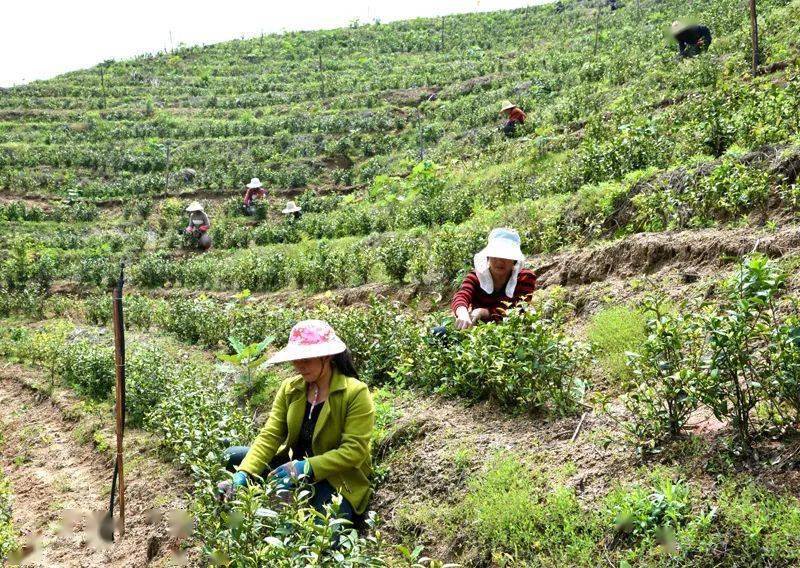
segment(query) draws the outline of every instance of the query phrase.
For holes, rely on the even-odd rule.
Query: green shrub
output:
[[[18,549],[17,534],[12,521],[12,494],[10,484],[4,476],[2,471],[0,471],[0,558],[7,559]]]
[[[780,336],[782,330],[776,300],[785,280],[785,276],[778,267],[764,256],[757,255],[751,257],[740,265],[735,275],[726,283],[724,296],[719,306],[702,318],[703,329],[707,337],[707,352],[703,361],[702,399],[713,411],[717,418],[731,420],[737,443],[745,454],[750,455],[753,450],[752,444],[756,429],[752,414],[757,407],[780,403],[771,399],[773,381],[787,377],[781,370],[786,359],[795,360],[794,342],[784,342]]]
[[[617,538],[631,546],[644,541],[641,548],[650,548],[657,542],[664,543],[675,538],[674,534],[689,521],[692,506],[689,487],[681,480],[676,481],[660,470],[656,470],[651,475],[650,483],[646,485],[633,484],[616,487],[604,500],[601,515],[607,525],[612,525]]]
[[[693,411],[698,407],[700,382],[699,371],[701,340],[700,330],[682,314],[691,314],[691,306],[682,306],[673,312],[661,295],[647,298],[639,309],[647,318],[645,339],[639,341],[637,352],[627,352],[629,378],[623,384],[627,392],[623,401],[629,416],[624,426],[639,448],[645,452],[656,451],[661,443],[679,434]]]
[[[59,357],[56,372],[63,381],[75,389],[79,393],[96,400],[103,400],[109,397],[115,382],[114,353],[112,346],[100,344],[96,339],[78,338],[63,345],[59,350]]]
[[[388,238],[384,241],[378,250],[378,257],[384,266],[387,274],[391,279],[399,283],[403,283],[409,270],[409,265],[412,257],[419,244],[417,240],[412,239],[405,237],[396,236]]]
[[[548,410],[557,414],[573,412],[588,389],[588,366],[590,359],[587,346],[568,338],[553,313],[547,316],[541,306],[525,305],[509,311],[505,319],[498,323],[478,325],[464,332],[449,332],[450,336],[443,342],[431,336],[428,329],[418,328],[416,337],[408,343],[408,348],[393,375],[394,380],[401,384],[415,385],[438,392],[477,400],[491,397],[506,406],[537,411]]]

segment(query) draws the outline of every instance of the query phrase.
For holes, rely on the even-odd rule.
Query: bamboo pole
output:
[[[115,390],[116,444],[116,459],[115,470],[118,476],[119,508],[119,534],[122,539],[125,533],[125,485],[124,481],[123,456],[124,420],[125,408],[125,350],[122,305],[122,289],[124,281],[124,266],[121,270],[118,284],[112,291],[113,309],[113,320],[115,347],[115,364],[116,386]],[[113,507],[113,487],[112,489],[112,509]]]

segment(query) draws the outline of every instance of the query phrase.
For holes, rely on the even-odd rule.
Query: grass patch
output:
[[[461,504],[453,508],[454,520],[458,518],[461,531],[468,533],[468,541],[479,547],[478,556],[494,565],[518,565],[520,561],[537,565],[555,562],[568,565],[590,565],[597,539],[596,528],[589,514],[582,509],[573,490],[565,487],[553,487],[544,474],[532,471],[529,465],[513,457],[495,457],[490,461],[486,470],[469,481],[466,496]]]
[[[635,350],[645,338],[645,328],[646,318],[641,312],[626,306],[614,306],[605,309],[597,313],[592,319],[587,332],[587,336],[592,345],[596,350],[600,364],[610,380],[611,384],[620,384],[631,377],[631,373],[626,363],[626,352]]]

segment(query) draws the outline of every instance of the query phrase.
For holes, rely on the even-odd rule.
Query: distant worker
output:
[[[503,102],[500,114],[506,116],[507,120],[505,124],[502,128],[504,134],[509,137],[513,136],[516,131],[517,125],[525,123],[526,115],[519,107],[507,100]]]
[[[203,207],[199,202],[195,201],[188,206],[185,211],[189,213],[189,221],[184,233],[196,240],[197,247],[205,251],[211,247],[212,241],[208,231],[210,228],[210,221],[208,215],[204,212]]]
[[[532,271],[523,267],[525,258],[520,247],[520,237],[516,230],[506,228],[496,228],[490,232],[487,246],[476,254],[473,259],[474,270],[469,272],[451,301],[451,308],[456,318],[455,327],[460,330],[468,328],[479,322],[497,322],[504,318],[506,310],[529,298],[536,288],[536,276]],[[433,330],[434,335],[441,337],[447,334],[445,329],[442,325]]]
[[[266,190],[262,188],[262,185],[259,178],[252,178],[250,182],[246,186],[247,189],[244,198],[243,207],[246,215],[253,215],[255,212],[253,201],[257,198],[263,198],[266,194]]]
[[[296,205],[295,201],[288,201],[285,207],[282,211],[283,214],[289,216],[291,220],[296,221],[300,219],[302,215],[302,208]]]
[[[711,43],[712,39],[711,33],[708,27],[701,25],[696,25],[690,24],[676,20],[671,25],[670,30],[673,38],[678,42],[679,56],[683,58],[693,57],[708,49]]]

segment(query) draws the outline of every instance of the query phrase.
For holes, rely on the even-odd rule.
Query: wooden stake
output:
[[[576,428],[570,441],[572,443],[576,442],[575,441],[578,437],[580,433],[582,427],[587,415],[588,415],[588,412],[584,412],[582,415],[580,420]]]
[[[757,13],[756,0],[749,0],[751,27],[752,47],[753,51],[752,58],[752,72],[753,76],[756,76],[758,72],[759,60],[759,43],[758,30]]]
[[[122,308],[122,300],[123,272],[121,271],[118,285],[112,291],[113,320],[115,347],[115,369],[116,373],[115,398],[115,412],[116,422],[115,426],[116,440],[116,468],[118,476],[119,508],[119,534],[122,538],[125,533],[125,488],[123,466],[123,444],[125,403],[125,363],[124,336]]]

